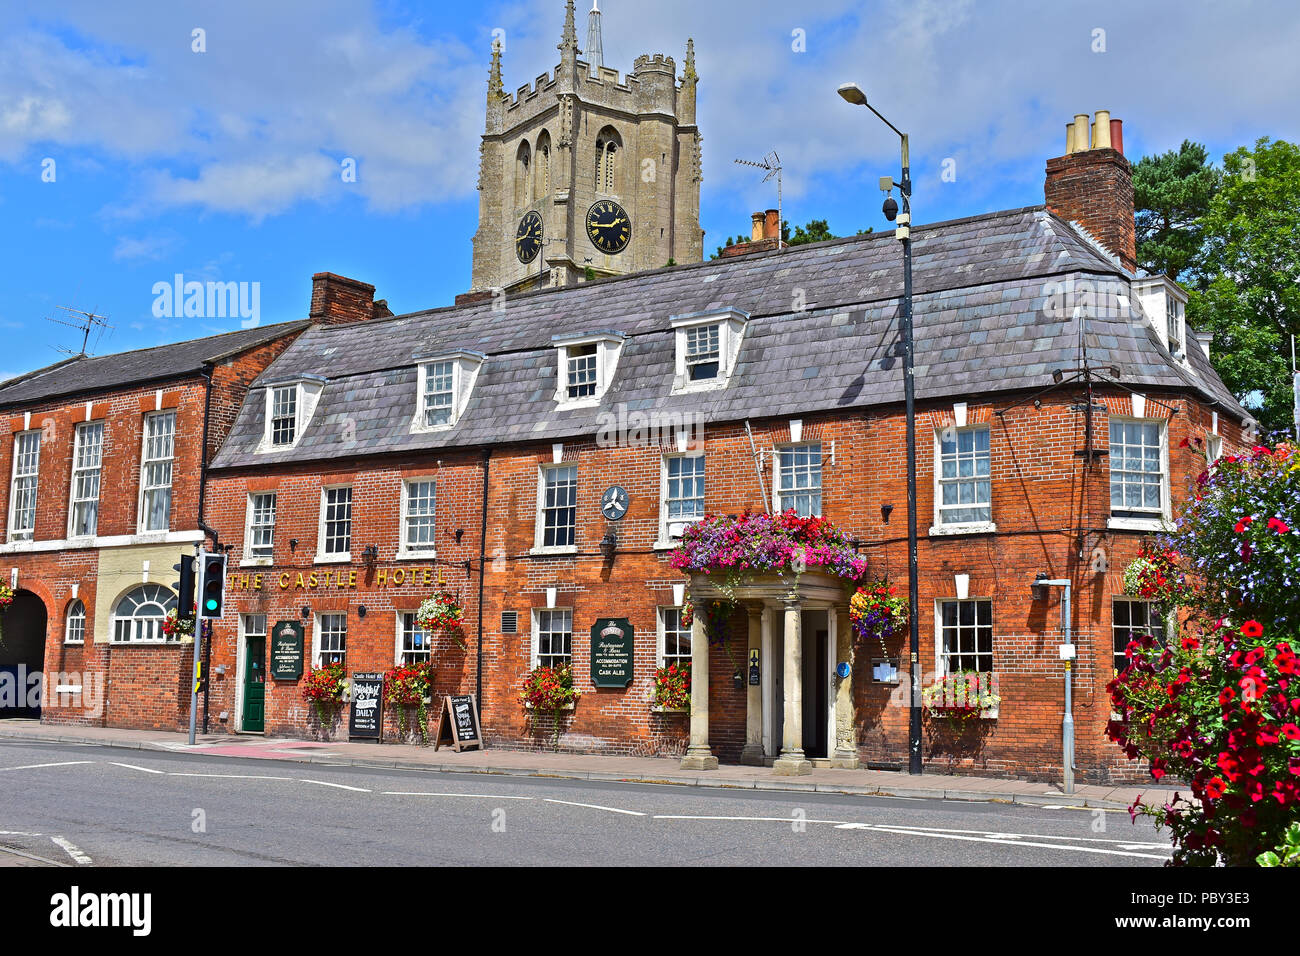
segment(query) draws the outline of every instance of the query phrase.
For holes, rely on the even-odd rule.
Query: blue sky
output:
[[[0,378],[59,360],[58,347],[80,346],[76,331],[47,321],[63,305],[105,313],[111,326],[90,348],[101,354],[239,328],[239,320],[155,318],[153,285],[173,278],[260,283],[262,323],[300,318],[306,313],[312,273],[330,270],[371,282],[398,313],[447,304],[470,284],[470,240],[477,222],[477,160],[493,31],[505,31],[505,87],[515,89],[556,66],[564,0],[416,3],[403,0],[229,0],[181,3],[162,0],[8,0],[0,12],[0,216],[6,242],[0,262],[0,331],[10,336],[0,366]],[[897,172],[897,139],[867,111],[847,106],[834,93],[839,83],[855,80],[912,140],[916,220],[926,222],[1041,202],[1044,161],[1063,152],[1065,126],[1075,113],[1106,109],[1125,121],[1125,147],[1130,159],[1199,139],[1217,156],[1262,136],[1300,140],[1300,19],[1291,0],[1268,2],[877,2],[758,0],[603,0],[606,63],[625,72],[640,53],[664,52],[682,63],[687,36],[697,43],[704,159],[703,220],[708,250],[748,227],[749,212],[775,204],[774,189],[732,161],[778,150],[785,162],[785,216],[794,224],[825,217],[840,234],[883,224],[876,179]],[[341,162],[356,160],[356,182],[342,182]],[[578,0],[580,43],[589,4]],[[203,30],[204,52],[193,50],[195,29]],[[956,181],[940,178],[947,159]]]

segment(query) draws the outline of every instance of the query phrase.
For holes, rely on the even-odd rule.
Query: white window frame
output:
[[[772,476],[774,493],[773,497],[777,512],[785,513],[786,509],[783,498],[788,496],[793,497],[812,493],[811,489],[786,489],[782,483],[782,473],[781,458],[783,453],[792,452],[802,449],[815,447],[819,449],[817,470],[819,481],[815,491],[820,506],[809,516],[823,516],[825,512],[825,472],[827,461],[824,442],[816,440],[782,444],[774,446],[772,457]]]
[[[402,480],[400,515],[400,545],[397,557],[430,558],[436,557],[437,551],[436,531],[437,527],[437,480],[431,476],[418,476]],[[413,546],[410,537],[409,521],[413,517],[410,513],[410,497],[412,485],[433,485],[432,513],[429,517],[433,524],[433,541],[426,546]]]
[[[1115,640],[1117,627],[1115,623],[1115,608],[1118,603],[1145,605],[1149,610],[1157,608],[1157,602],[1149,600],[1122,595],[1111,597],[1111,610],[1110,625],[1112,641],[1112,665],[1118,674],[1120,669],[1116,661],[1120,655],[1115,653]],[[1152,635],[1168,640],[1169,622],[1168,618],[1158,615],[1154,615],[1158,625],[1158,633]],[[1148,617],[1152,616],[1148,611]]]
[[[934,462],[932,487],[934,506],[933,525],[930,530],[930,535],[988,533],[997,531],[992,512],[992,428],[985,423],[951,429],[958,435],[973,434],[981,430],[989,433],[989,448],[988,452],[989,470],[987,477],[989,485],[989,499],[987,503],[976,503],[969,505],[946,506],[948,511],[966,507],[988,507],[989,519],[970,522],[943,522],[945,507],[942,503],[943,484],[964,481],[961,476],[951,479],[943,479],[943,433],[948,429],[936,430],[934,434],[933,457]],[[972,475],[969,480],[978,482],[980,476]],[[958,450],[957,457],[959,462],[962,453]]]
[[[577,552],[578,506],[578,489],[579,473],[576,461],[575,462],[545,463],[539,467],[537,504],[535,516],[535,539],[533,554],[572,554]],[[572,508],[574,513],[573,527],[573,543],[566,545],[545,545],[547,475],[561,469],[573,469],[574,497]]]
[[[98,532],[99,503],[102,491],[104,437],[106,432],[105,421],[78,422],[74,430],[74,436],[69,494],[68,525],[67,535],[69,539],[93,539]],[[83,436],[98,428],[98,451],[95,467],[87,467],[80,464],[87,445]],[[83,534],[77,534],[77,508],[93,502],[95,518],[93,529]],[[78,477],[94,474],[95,493],[93,497],[78,498]]]
[[[169,588],[154,582],[146,582],[135,585],[113,602],[109,633],[111,643],[121,646],[128,645],[168,645],[182,643],[180,634],[170,637],[163,636],[161,625],[168,611],[176,607],[176,595]],[[148,602],[163,608],[164,613],[156,617],[119,617],[118,609],[123,601],[138,589],[156,588],[154,594],[155,600]],[[134,635],[141,629],[135,625],[148,621],[150,636],[142,638]],[[119,623],[127,623],[127,629],[132,635],[124,639],[119,638]],[[164,597],[161,603],[156,599],[160,592]],[[189,637],[186,642],[193,640]]]
[[[285,452],[297,447],[309,425],[324,387],[325,379],[318,376],[306,376],[297,378],[269,382],[262,385],[264,408],[263,437],[258,449],[259,453]],[[274,444],[272,427],[275,391],[290,388],[295,389],[295,417],[293,442],[285,444]]]
[[[1114,514],[1114,506],[1110,504],[1111,510],[1106,527],[1123,530],[1163,530],[1171,518],[1170,461],[1168,423],[1165,419],[1112,415],[1109,419],[1107,435],[1109,450],[1110,444],[1109,426],[1113,424],[1139,424],[1156,426],[1160,445],[1161,467],[1160,510],[1120,508],[1121,511],[1138,511],[1140,515],[1127,514],[1119,515]],[[1113,477],[1109,472],[1114,466],[1114,455],[1107,455],[1108,477],[1107,492],[1109,498]]]
[[[1223,455],[1223,439],[1220,435],[1214,434],[1209,434],[1206,440],[1207,469],[1212,475],[1216,470],[1215,462]]]
[[[557,354],[557,383],[554,399],[560,409],[592,407],[599,405],[612,382],[626,337],[623,333],[611,331],[569,336],[556,336],[551,340]],[[576,349],[592,345],[596,346],[595,365],[595,391],[593,395],[574,398],[568,396],[568,376],[571,352]]]
[[[401,665],[432,661],[433,632],[419,628],[416,618],[416,611],[408,611],[398,610],[395,615],[396,628],[394,664]],[[408,619],[410,636],[422,635],[424,650],[406,649],[406,638],[408,634]],[[423,656],[408,661],[406,654]]]
[[[87,621],[85,603],[78,597],[69,603],[65,612],[64,645],[75,646],[85,645],[85,630]],[[73,637],[73,623],[79,620],[78,637]],[[75,612],[79,609],[79,613]]]
[[[318,527],[317,550],[315,558],[315,564],[334,563],[346,563],[351,561],[351,548],[355,519],[355,489],[350,483],[328,485],[321,487]],[[349,489],[348,516],[348,550],[344,552],[327,552],[327,522],[328,492]]]
[[[681,614],[682,606],[660,606],[657,610],[657,632],[656,667],[661,668],[667,666],[668,660],[666,649],[668,630],[667,624],[669,615],[673,613]],[[691,626],[675,629],[679,634],[685,632],[688,646],[693,638],[693,631]],[[692,659],[690,651],[684,655],[674,655],[674,660],[688,662]]]
[[[990,665],[989,673],[996,673],[997,656],[996,641],[996,627],[993,614],[994,603],[991,597],[974,596],[966,599],[950,598],[936,599],[934,607],[935,619],[935,673],[941,678],[946,677],[955,672],[949,670],[948,661],[949,657],[988,657]],[[960,636],[961,627],[979,628],[978,605],[987,603],[989,610],[990,651],[986,652],[977,651],[951,654],[945,653],[945,641],[943,609],[946,604],[958,605],[958,631]],[[976,605],[976,623],[972,625],[960,625],[960,607],[963,603]]]
[[[428,354],[416,354],[417,372],[416,405],[410,427],[411,433],[426,433],[447,431],[458,425],[467,406],[486,356],[482,353],[468,350]],[[449,422],[429,425],[426,418],[426,391],[428,387],[430,371],[435,365],[450,363],[452,376],[450,414]]]
[[[725,388],[734,372],[749,317],[747,313],[732,308],[714,312],[694,313],[672,317],[669,322],[674,332],[675,352],[674,377],[671,392],[675,394]],[[718,374],[712,378],[694,381],[690,380],[690,365],[688,353],[689,330],[718,325]]]
[[[38,428],[14,433],[9,506],[9,518],[8,541],[34,541],[35,524],[38,511],[39,491],[39,473],[42,432]],[[26,482],[30,480],[30,508],[21,508],[17,507],[18,485],[20,480]],[[31,527],[17,527],[16,520],[20,514],[24,514],[30,510]],[[19,446],[32,440],[35,445],[34,459],[27,451],[20,454]],[[31,458],[32,463],[30,472],[24,470],[20,475],[19,464],[26,458]]]
[[[274,563],[274,536],[279,502],[277,491],[254,491],[247,494],[246,505],[245,545],[242,566],[267,566]],[[256,529],[266,527],[268,525],[254,523],[258,512],[255,506],[255,500],[261,497],[271,497],[270,541],[268,545],[254,545],[254,533]],[[256,554],[255,547],[269,547],[270,554]]]
[[[662,548],[675,547],[680,540],[680,529],[674,536],[673,531],[677,525],[685,526],[699,520],[699,517],[691,520],[671,517],[669,513],[670,500],[686,500],[669,498],[670,462],[674,460],[699,460],[702,464],[705,460],[705,452],[699,451],[682,453],[666,454],[661,457],[660,480],[660,498],[658,537],[655,545]],[[708,512],[705,506],[707,499],[707,465],[705,465],[705,473],[698,479],[703,483],[700,519]]]
[[[268,440],[271,446],[278,449],[291,448],[297,443],[300,427],[300,416],[302,404],[301,388],[296,384],[270,386],[267,391],[268,407],[267,416]],[[276,421],[290,416],[276,416],[276,403],[280,393],[290,393],[293,409],[290,437],[288,441],[276,441]]]
[[[543,616],[568,615],[569,650],[567,655],[553,653],[546,656],[553,658],[566,658],[571,669],[573,662],[573,609],[569,607],[558,607],[554,608],[532,608],[531,647],[531,667],[535,668],[542,665],[542,656],[540,648]],[[564,634],[563,630],[549,629],[547,634]]]
[[[179,419],[175,408],[149,412],[143,416],[138,505],[138,531],[140,535],[163,534],[170,532],[176,467],[176,442]],[[149,458],[150,422],[171,418],[171,455],[165,458]],[[146,504],[150,492],[164,491],[167,495],[167,522],[164,528],[148,528],[150,510]],[[151,485],[147,483],[150,464],[167,463],[168,483]]]
[[[314,617],[312,655],[313,667],[318,668],[322,666],[323,657],[325,653],[338,653],[342,659],[345,670],[347,665],[348,641],[349,634],[348,615],[346,611],[318,611]],[[332,650],[327,652],[323,647],[324,627],[324,621],[326,617],[343,619],[343,628],[342,632],[343,642],[342,650],[337,652]]]

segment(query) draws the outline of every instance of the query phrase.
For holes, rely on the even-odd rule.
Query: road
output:
[[[0,745],[0,861],[8,865],[109,866],[166,865],[203,866],[431,865],[798,866],[1160,866],[1170,855],[1169,843],[1144,820],[1132,823],[1127,812],[836,794],[730,790],[352,767],[8,740]]]

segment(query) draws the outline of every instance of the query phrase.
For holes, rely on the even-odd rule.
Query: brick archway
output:
[[[44,670],[49,615],[46,601],[31,589],[15,590],[13,602],[5,611],[3,617],[4,641],[0,648],[0,717],[21,717],[34,718],[40,716],[40,676]]]

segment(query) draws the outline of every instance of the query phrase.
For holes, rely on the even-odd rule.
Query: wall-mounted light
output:
[[[303,619],[308,619],[311,615],[311,609],[307,606],[303,606],[300,610],[300,614]]]
[[[298,545],[298,539],[294,538],[289,539],[289,544],[291,552],[295,552]]]
[[[1044,572],[1039,572],[1036,576],[1034,581],[1031,585],[1031,592],[1032,600],[1036,602],[1046,600],[1048,595],[1048,586],[1044,583],[1050,579],[1048,574]]]
[[[363,564],[367,567],[373,567],[377,564],[378,558],[378,546],[373,544],[365,547],[362,552],[362,558]]]
[[[607,561],[612,561],[616,554],[618,541],[616,533],[612,529],[605,534],[600,543],[600,551],[603,557]]]
[[[1062,381],[1064,377],[1063,369],[1056,369],[1051,372],[1051,376],[1054,383],[1059,385]]]
[[[357,608],[358,617],[363,619],[367,616],[368,610],[365,605],[358,605]]]
[[[894,505],[890,503],[883,503],[881,507],[882,522],[888,525],[893,509],[894,511]]]

